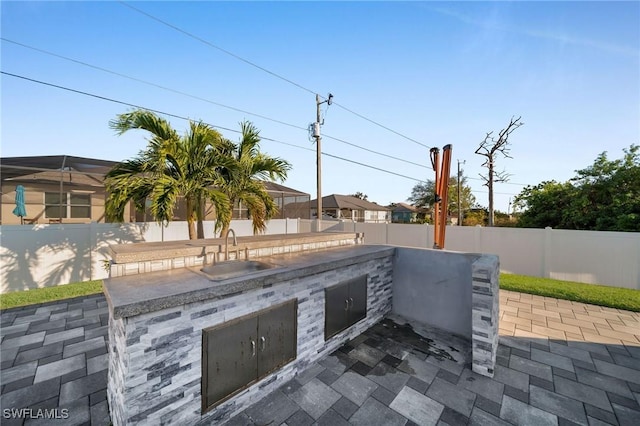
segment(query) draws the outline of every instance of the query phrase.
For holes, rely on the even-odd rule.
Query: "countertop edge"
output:
[[[115,319],[125,318],[171,308],[189,303],[193,303],[207,300],[222,299],[254,290],[270,287],[276,285],[280,282],[313,275],[367,261],[392,255],[396,252],[394,247],[382,245],[376,246],[357,245],[348,247],[352,250],[362,247],[375,247],[375,250],[344,257],[338,260],[332,259],[322,259],[314,262],[306,260],[270,270],[264,271],[255,276],[233,278],[222,284],[203,289],[192,290],[181,294],[174,294],[147,300],[121,304],[114,306],[114,301],[109,292],[109,278],[103,282],[103,287],[110,310]],[[196,268],[183,268],[170,271],[175,275],[190,274],[201,275]],[[282,260],[288,255],[278,255],[267,258],[278,265],[278,260]],[[337,249],[329,249],[325,251],[333,251]],[[202,279],[207,279],[203,275]]]

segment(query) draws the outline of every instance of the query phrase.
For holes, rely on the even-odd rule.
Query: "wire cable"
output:
[[[222,52],[230,56],[271,75],[292,85],[299,88],[304,91],[313,94],[318,93],[281,75],[267,69],[236,54],[176,26],[152,15],[123,1],[117,1],[122,5],[127,7],[153,20],[171,28],[183,34]],[[375,121],[344,106],[334,102],[338,106],[346,111],[351,113],[367,121],[421,146],[427,148],[431,147],[392,129]],[[324,96],[319,95],[322,99],[327,100]]]
[[[117,76],[164,90],[228,109],[264,119],[273,122],[308,132],[308,128],[289,123],[276,119],[231,106],[227,105],[198,96],[135,77],[65,56],[39,48],[22,43],[2,37],[0,37],[0,40],[10,43],[61,59]],[[377,151],[367,148],[324,133],[323,138],[334,140],[374,154],[398,161],[404,162],[419,167],[428,168],[427,166]]]
[[[102,96],[83,91],[70,88],[38,80],[4,71],[0,71],[1,74],[25,80],[31,82],[87,96],[106,101],[149,111],[159,114],[188,121],[192,121],[189,118],[155,109]],[[423,182],[422,180],[359,162],[325,152],[322,152],[323,155],[382,172],[418,182]],[[261,136],[261,139],[313,152],[317,152],[314,149],[293,144],[266,137]],[[241,133],[241,131],[221,126],[215,125],[202,121],[203,123],[215,128],[237,133]]]

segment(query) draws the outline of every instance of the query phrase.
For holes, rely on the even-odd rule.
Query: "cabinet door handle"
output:
[[[345,306],[344,310],[347,311],[348,311],[349,307],[349,299],[345,299]]]
[[[349,298],[350,306],[351,310],[353,307],[353,298]]]
[[[251,343],[252,355],[250,356],[255,357],[256,353],[256,344],[254,340],[252,339],[251,338]]]
[[[261,342],[261,352],[263,352],[265,350],[266,346],[266,340],[264,336],[261,336],[260,340]]]

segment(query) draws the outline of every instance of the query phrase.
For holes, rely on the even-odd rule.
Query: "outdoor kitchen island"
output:
[[[104,281],[104,290],[110,307],[108,398],[113,424],[213,424],[227,420],[267,395],[349,340],[357,336],[391,313],[394,294],[394,265],[401,250],[412,250],[398,262],[415,261],[413,249],[353,244],[348,246],[275,255],[251,260],[265,262],[267,269],[252,270],[237,276],[207,274],[198,266],[115,277]],[[456,254],[416,249],[429,255],[451,255],[464,263],[462,269],[451,276],[459,282],[460,293],[468,294],[463,305],[467,307],[468,331],[458,333],[473,341],[474,371],[478,357],[478,366],[492,373],[497,345],[497,282],[497,260],[490,256]],[[405,264],[404,272],[398,275],[400,281],[407,281]],[[482,287],[475,298],[478,284]],[[472,286],[474,304],[472,317]],[[490,331],[495,327],[495,339]]]

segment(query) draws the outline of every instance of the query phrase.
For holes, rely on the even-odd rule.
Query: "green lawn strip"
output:
[[[589,284],[526,276],[501,273],[500,278],[500,288],[502,289],[580,302],[631,311],[640,312],[640,290]]]
[[[17,291],[0,295],[0,309],[4,309],[42,303],[88,295],[102,293],[102,280],[96,280],[51,287],[41,288],[24,291]]]

